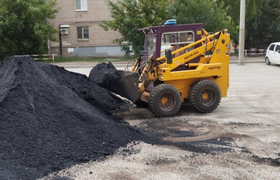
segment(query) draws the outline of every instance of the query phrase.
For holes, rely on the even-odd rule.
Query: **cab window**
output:
[[[156,37],[154,36],[148,36],[146,40],[145,50],[149,51],[148,52],[148,55],[150,55],[154,53],[155,49],[156,41]]]
[[[159,56],[164,56],[165,52],[165,49],[171,48],[174,44],[177,44],[183,46],[187,45],[195,41],[194,36],[194,32],[192,31],[184,31],[180,32],[173,32],[163,33],[161,39],[161,55]]]

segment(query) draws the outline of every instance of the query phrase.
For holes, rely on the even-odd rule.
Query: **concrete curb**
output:
[[[245,57],[244,59],[244,63],[265,63],[265,57],[263,56],[257,56],[255,57]],[[239,61],[239,60],[238,56],[230,56],[230,63],[238,63]]]

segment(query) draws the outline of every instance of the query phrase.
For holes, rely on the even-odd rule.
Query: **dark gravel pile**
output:
[[[110,117],[108,113],[119,110],[130,105],[127,101],[119,98],[109,91],[92,82],[84,75],[70,72],[60,67],[44,63],[35,62],[32,58],[25,56],[14,56],[6,59],[0,64],[0,179],[5,180],[34,179],[45,176],[50,173],[69,167],[75,164],[99,159],[112,154],[120,147],[125,146],[132,141],[147,139],[143,134],[127,125],[116,120]]]

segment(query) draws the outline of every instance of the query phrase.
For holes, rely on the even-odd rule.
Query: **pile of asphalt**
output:
[[[0,65],[0,180],[36,179],[45,176],[50,173],[55,172],[73,165],[93,160],[97,160],[113,154],[118,148],[126,146],[129,143],[134,142],[139,140],[147,142],[152,141],[147,136],[126,124],[111,117],[110,113],[129,107],[130,103],[91,81],[84,75],[76,73],[70,72],[61,67],[45,63],[40,63],[27,56],[15,56],[4,59]]]

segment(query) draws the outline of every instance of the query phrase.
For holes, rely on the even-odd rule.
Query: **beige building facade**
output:
[[[57,39],[60,39],[60,42],[49,42],[48,45],[49,53],[54,54],[62,55],[64,57],[114,57],[122,56],[125,54],[121,50],[120,46],[113,43],[113,40],[121,36],[119,32],[111,31],[112,30],[106,31],[98,25],[103,22],[101,21],[107,20],[111,20],[109,7],[106,0],[57,0],[57,7],[60,7],[60,11],[56,14],[56,18],[48,20],[50,23],[54,24],[55,28],[60,29],[61,33],[56,35]],[[115,2],[118,0],[112,0]]]

